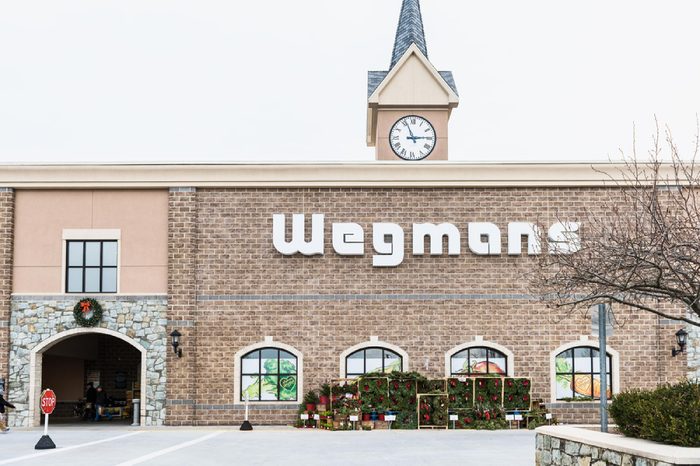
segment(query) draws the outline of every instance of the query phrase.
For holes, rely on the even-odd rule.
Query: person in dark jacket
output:
[[[9,431],[4,421],[4,416],[6,406],[7,407],[15,409],[15,406],[5,400],[2,393],[0,393],[0,431],[5,433]]]
[[[99,421],[101,413],[102,408],[106,407],[107,401],[107,395],[101,386],[98,386],[96,390],[95,401],[95,421]]]
[[[85,396],[86,400],[85,412],[84,419],[94,419],[96,414],[94,413],[95,409],[96,398],[97,392],[94,386],[93,382],[88,382],[87,388]]]

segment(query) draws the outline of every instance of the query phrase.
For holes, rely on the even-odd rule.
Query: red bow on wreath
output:
[[[85,315],[91,311],[91,305],[89,301],[85,300],[80,302],[81,310]]]

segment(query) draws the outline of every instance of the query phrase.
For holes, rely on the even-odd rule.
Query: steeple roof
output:
[[[409,47],[414,43],[427,58],[427,48],[422,19],[419,0],[403,0],[399,21],[396,34],[390,69],[394,67]]]

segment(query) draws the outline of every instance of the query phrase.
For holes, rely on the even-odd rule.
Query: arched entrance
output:
[[[132,397],[141,399],[140,412],[141,425],[145,425],[146,413],[146,349],[137,342],[118,332],[102,328],[76,328],[58,334],[40,343],[31,351],[30,362],[29,417],[35,427],[41,423],[41,415],[38,402],[42,389],[49,386],[56,391],[60,402],[64,400],[65,404],[59,406],[54,414],[55,418],[64,418],[69,419],[73,416],[72,407],[75,402],[83,397],[86,384],[90,382],[103,386],[108,395],[121,403],[130,404]]]

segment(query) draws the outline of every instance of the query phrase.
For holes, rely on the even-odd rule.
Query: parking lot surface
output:
[[[290,428],[259,428],[250,433],[231,428],[160,428],[148,429],[97,425],[93,426],[57,426],[48,433],[58,447],[54,450],[36,451],[34,446],[43,433],[42,429],[18,430],[0,436],[0,464],[41,465],[187,465],[194,464],[198,466],[227,464],[246,465],[366,465],[506,465],[513,466],[534,464],[535,432],[522,430],[494,431],[413,431],[332,432],[312,429],[299,430]]]

